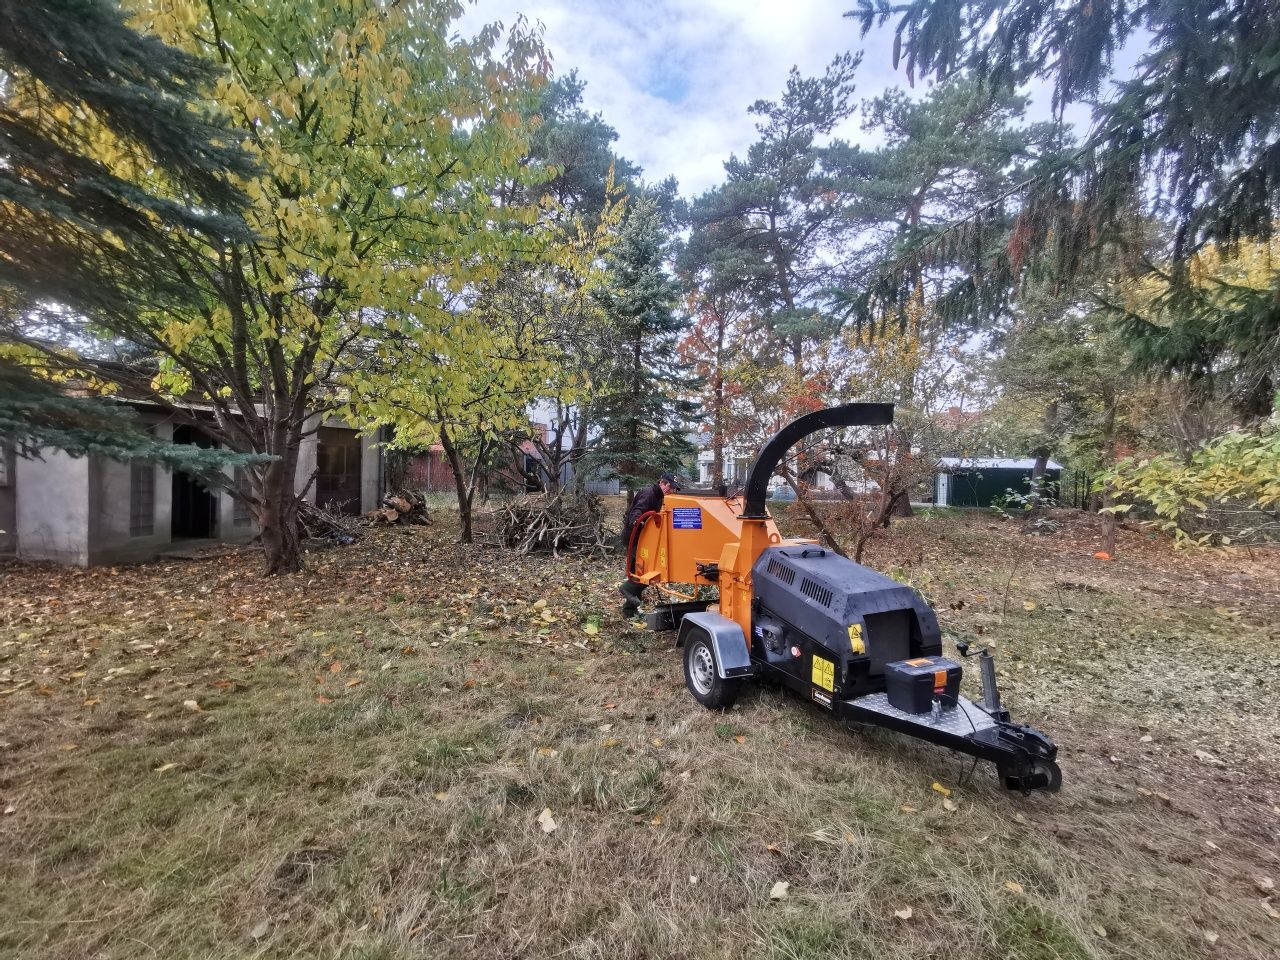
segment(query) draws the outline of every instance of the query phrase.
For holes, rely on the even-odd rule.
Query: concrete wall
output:
[[[13,553],[20,557],[80,565],[145,561],[172,545],[172,473],[153,466],[155,495],[152,532],[148,535],[131,536],[130,514],[133,473],[131,464],[91,457],[72,458],[58,451],[45,451],[42,461],[14,458],[12,451],[0,450],[0,456],[8,456],[8,485],[0,485],[0,531],[0,554]],[[373,435],[361,437],[361,510],[374,509],[381,493],[379,489],[381,452]],[[235,523],[235,501],[226,491],[218,491],[215,538],[231,542],[249,541],[258,533],[254,522]],[[316,467],[317,439],[315,434],[304,439],[299,461],[297,487],[300,491]],[[160,439],[173,439],[173,425],[160,416],[142,417]],[[346,428],[342,421],[331,421],[325,425]],[[312,483],[307,496],[314,503],[315,487]],[[229,479],[235,470],[227,468]]]
[[[0,556],[14,555],[17,550],[16,503],[16,453],[12,450],[0,446]]]
[[[381,495],[379,484],[381,477],[381,450],[377,443],[377,434],[361,435],[361,498],[360,509],[363,514],[376,508]]]
[[[381,493],[379,489],[381,452],[375,433],[361,435],[361,489],[360,506],[361,512],[367,512],[377,507]],[[304,437],[300,446],[294,492],[300,493],[310,480],[318,465],[319,426],[355,431],[344,421],[335,419],[321,420],[318,416],[308,419],[305,429],[311,433]],[[316,503],[316,486],[313,481],[306,490],[305,499],[312,504]]]
[[[88,457],[73,458],[60,451],[44,450],[41,459],[18,459],[16,466],[16,525],[18,532],[18,555],[25,559],[47,560],[83,566],[89,563],[90,496],[89,491],[90,462]]]

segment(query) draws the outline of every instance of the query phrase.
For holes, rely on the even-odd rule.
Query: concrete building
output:
[[[247,542],[258,532],[247,507],[223,490],[211,490],[184,474],[149,464],[120,462],[96,456],[73,458],[58,450],[44,450],[39,459],[19,457],[10,449],[0,453],[0,554],[81,566],[149,560],[174,547],[216,542]],[[372,437],[364,436],[340,421],[328,421],[302,440],[297,478],[299,492],[316,473],[305,495],[307,501],[355,515],[376,507],[382,474],[381,450]],[[176,424],[158,408],[139,407],[139,420],[162,439],[210,446],[211,440],[194,427]],[[235,482],[234,472],[228,467],[228,478]]]

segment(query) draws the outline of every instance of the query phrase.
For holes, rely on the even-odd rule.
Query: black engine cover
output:
[[[830,707],[830,698],[844,699],[885,690],[885,663],[941,653],[941,638],[936,616],[915,590],[818,546],[784,546],[765,549],[753,568],[753,594],[756,605],[753,621],[752,655],[784,673],[793,687],[812,689],[814,699]]]

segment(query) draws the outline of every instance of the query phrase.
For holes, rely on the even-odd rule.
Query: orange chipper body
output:
[[[911,588],[821,547],[812,539],[782,539],[765,506],[769,481],[786,451],[809,433],[835,427],[887,425],[893,421],[890,404],[854,403],[807,413],[786,426],[764,445],[752,466],[741,496],[667,494],[660,510],[645,514],[632,530],[627,578],[660,592],[661,600],[645,620],[650,630],[676,632],[676,647],[682,650],[686,685],[695,699],[709,709],[728,709],[747,680],[766,676],[840,718],[891,729],[992,762],[1009,790],[1056,790],[1062,781],[1053,740],[1029,726],[1014,723],[1000,702],[991,652],[978,653],[983,689],[982,705],[960,695],[961,665],[942,656],[942,638],[934,610]],[[681,585],[717,588],[718,606]],[[968,647],[956,644],[961,656],[969,656]]]
[[[720,589],[719,612],[740,625],[746,637],[751,633],[752,567],[763,551],[769,546],[811,544],[817,542],[810,539],[782,539],[772,518],[744,518],[745,502],[743,497],[698,496],[672,493],[665,496],[661,511],[649,514],[639,526],[629,579],[654,587],[671,600],[693,600],[691,596],[670,588],[668,584],[716,585]]]

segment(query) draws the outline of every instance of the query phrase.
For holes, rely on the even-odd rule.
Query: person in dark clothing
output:
[[[626,569],[631,570],[632,558],[630,551],[632,533],[637,522],[647,513],[660,510],[666,494],[681,489],[673,473],[664,471],[657,483],[638,491],[624,517],[623,530],[623,547],[627,550]],[[638,609],[641,596],[644,588],[642,584],[628,579],[617,588],[624,598],[623,612],[627,614],[635,613]]]

